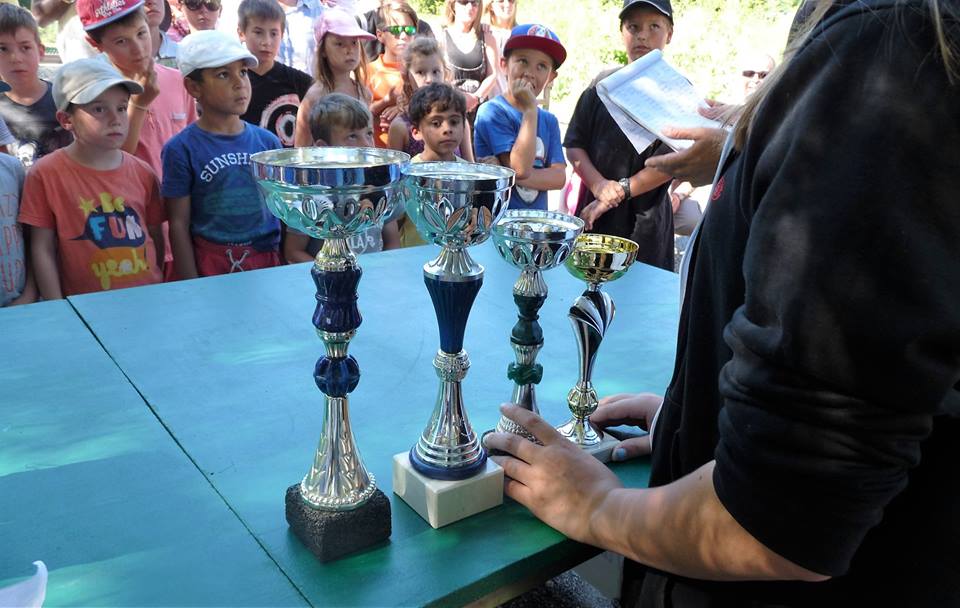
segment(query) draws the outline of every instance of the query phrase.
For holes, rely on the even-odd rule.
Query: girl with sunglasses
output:
[[[191,33],[204,30],[211,30],[216,29],[217,22],[222,11],[222,5],[220,0],[182,0],[179,4],[181,11],[189,24]]]
[[[446,20],[440,40],[447,63],[453,71],[453,84],[461,90],[467,98],[468,120],[472,124],[475,117],[477,106],[491,96],[495,91],[500,56],[497,43],[489,29],[482,25],[480,0],[445,0],[445,16]]]

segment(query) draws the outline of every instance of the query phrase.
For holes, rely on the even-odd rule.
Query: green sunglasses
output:
[[[417,32],[416,26],[410,25],[403,26],[399,25],[392,25],[384,28],[384,31],[391,33],[393,36],[398,37],[403,33],[405,33],[409,36],[414,36]]]

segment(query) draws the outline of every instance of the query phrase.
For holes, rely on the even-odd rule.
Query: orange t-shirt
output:
[[[386,62],[382,54],[377,60],[369,64],[367,68],[367,83],[373,95],[372,100],[376,102],[387,96],[391,90],[402,88],[403,79],[402,64]],[[374,124],[375,142],[378,147],[387,148],[388,134],[389,125],[385,126],[380,124],[379,118],[374,116]]]
[[[157,263],[154,244],[147,230],[147,226],[159,226],[165,218],[156,175],[145,162],[125,152],[119,168],[101,172],[79,164],[62,148],[37,161],[26,176],[18,221],[25,224],[54,230],[57,236],[58,262],[62,290],[65,296],[161,282],[161,268]]]

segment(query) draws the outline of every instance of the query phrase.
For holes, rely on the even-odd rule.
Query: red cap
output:
[[[76,10],[85,31],[89,31],[101,27],[117,20],[133,12],[143,6],[145,0],[76,0]]]

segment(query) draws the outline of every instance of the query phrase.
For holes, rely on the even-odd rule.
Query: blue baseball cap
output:
[[[5,82],[1,80],[0,81],[0,93],[10,91],[11,89],[10,85]]]
[[[551,30],[541,24],[523,24],[513,28],[510,36],[504,46],[504,56],[511,50],[523,48],[537,50],[543,52],[552,58],[556,69],[565,61],[567,53],[557,35]]]

